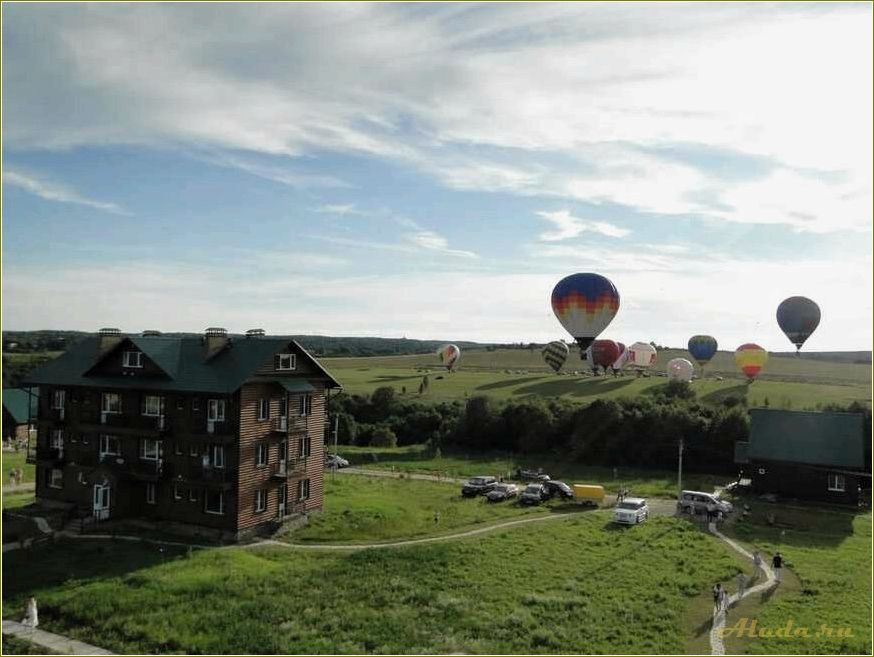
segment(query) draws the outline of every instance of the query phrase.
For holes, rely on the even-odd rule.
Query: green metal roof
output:
[[[3,406],[10,414],[17,424],[26,424],[28,421],[28,401],[30,401],[30,418],[36,418],[37,414],[38,396],[39,392],[38,389],[33,389],[33,395],[29,395],[27,391],[21,388],[10,388],[2,390],[2,402]]]
[[[293,393],[299,393],[312,392],[316,389],[305,380],[283,379],[276,379],[275,382],[279,384],[287,391]]]
[[[751,424],[748,456],[751,461],[763,460],[791,462],[825,466],[860,468],[865,466],[864,445],[864,420],[861,414],[821,412],[806,412],[765,409],[751,409]]]
[[[305,376],[309,378],[325,380],[327,387],[341,387],[336,380],[294,341],[280,338],[263,338],[234,340],[230,346],[208,360],[204,360],[202,341],[198,338],[148,337],[129,337],[103,356],[97,357],[97,338],[87,339],[75,345],[59,357],[35,369],[27,378],[27,384],[112,387],[177,391],[233,393],[277,352],[293,343],[315,367],[318,373]],[[131,343],[138,348],[166,374],[168,378],[109,376],[91,372],[96,364],[111,353],[118,351]]]

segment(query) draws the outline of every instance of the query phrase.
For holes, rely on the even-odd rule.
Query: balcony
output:
[[[301,459],[291,459],[284,461],[280,461],[271,465],[271,478],[280,480],[284,480],[290,477],[298,476],[305,473],[307,463],[305,458]]]
[[[63,448],[50,448],[39,446],[35,447],[28,445],[26,455],[26,463],[34,464],[40,461],[50,461],[59,464],[64,463],[64,452]]]
[[[172,465],[164,462],[163,460],[155,460],[135,459],[119,464],[115,462],[117,466],[121,469],[122,473],[133,479],[149,481],[154,481],[172,476]]]
[[[100,413],[100,423],[105,426],[115,428],[123,428],[149,432],[166,432],[169,424],[164,416],[154,416],[122,414]]]
[[[211,466],[204,466],[200,464],[191,464],[181,470],[176,474],[190,481],[196,481],[220,484],[230,484],[234,482],[236,477],[236,471],[226,468],[219,468]]]

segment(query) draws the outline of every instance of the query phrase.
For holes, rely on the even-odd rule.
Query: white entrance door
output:
[[[93,516],[98,520],[105,520],[109,518],[110,510],[110,486],[98,484],[94,486],[93,509]]]

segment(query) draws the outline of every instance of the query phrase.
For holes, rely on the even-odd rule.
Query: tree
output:
[[[380,425],[375,427],[371,435],[370,445],[376,447],[397,447],[397,437],[393,431],[387,425]]]

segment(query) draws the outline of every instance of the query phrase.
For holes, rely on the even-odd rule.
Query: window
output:
[[[845,479],[844,475],[840,474],[832,473],[828,473],[828,490],[838,492],[845,492],[846,488],[845,483]]]
[[[269,418],[269,400],[263,398],[258,400],[258,420],[265,420]]]
[[[299,444],[299,450],[298,455],[300,458],[304,458],[310,456],[311,451],[311,447],[310,438],[307,434],[301,437]]]
[[[52,398],[52,409],[64,409],[65,403],[65,390],[54,390]]]
[[[311,414],[312,410],[312,395],[304,395],[300,397],[300,416],[307,416]]]
[[[146,482],[146,502],[153,505],[156,504],[156,484],[153,482]]]
[[[181,398],[181,397],[176,399],[176,409],[179,411],[183,411],[185,408],[185,402],[184,398]]]
[[[255,513],[260,513],[266,511],[266,503],[267,493],[266,489],[260,489],[255,491]]]
[[[266,442],[256,443],[256,467],[261,467],[266,465],[268,461],[268,446]]]
[[[158,396],[146,395],[143,401],[143,409],[142,414],[146,416],[159,416],[163,415],[164,407],[164,401],[162,397]]]
[[[119,414],[121,411],[121,399],[119,393],[102,393],[102,404],[101,408],[103,413],[114,414]]]
[[[297,482],[297,486],[298,500],[305,500],[309,498],[310,492],[310,483],[309,479],[305,479]]]
[[[160,449],[160,441],[149,439],[142,439],[140,442],[140,458],[147,460],[158,460]]]
[[[173,496],[174,500],[178,501],[183,499],[182,491],[178,484],[174,484],[173,489]]]
[[[191,444],[189,447],[189,456],[193,457],[197,457],[199,454],[198,446],[195,444]]]
[[[175,455],[179,455],[179,456],[183,455],[184,451],[184,446],[182,442],[177,440],[174,444],[174,451]]]
[[[275,357],[275,370],[282,371],[287,371],[294,370],[296,366],[296,354],[277,354]]]
[[[197,489],[191,488],[190,488],[188,492],[188,497],[189,501],[193,502],[197,502],[198,500],[198,493]]]
[[[287,397],[284,396],[279,399],[278,410],[278,417],[287,417]]]
[[[47,471],[47,483],[49,487],[58,489],[63,487],[63,470],[54,468],[52,468]]]
[[[210,399],[208,402],[208,421],[225,421],[225,400],[217,399]]]
[[[212,445],[211,447],[212,467],[217,468],[224,468],[225,464],[224,455],[225,457],[224,447],[221,445]]]
[[[198,398],[193,398],[191,404],[192,407],[192,411],[199,411],[200,409],[200,399]]]
[[[205,493],[205,512],[212,514],[224,514],[223,493],[220,491],[215,491],[207,490]]]
[[[101,435],[99,442],[99,453],[101,458],[108,456],[117,456],[121,454],[120,445],[120,441],[117,436],[105,435]]]
[[[50,448],[52,449],[63,450],[64,444],[64,433],[63,429],[53,429],[50,436]]]
[[[142,353],[137,351],[125,351],[123,354],[123,367],[128,368],[142,368]]]

